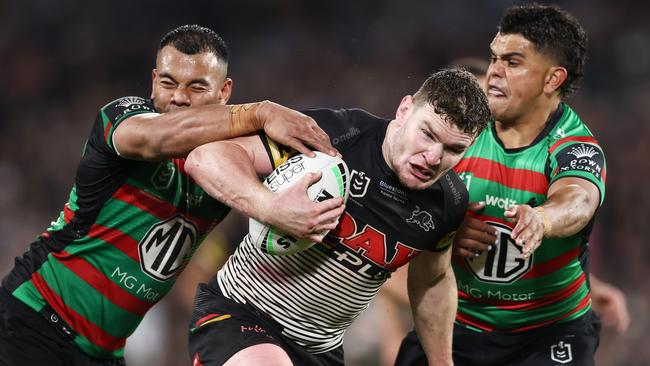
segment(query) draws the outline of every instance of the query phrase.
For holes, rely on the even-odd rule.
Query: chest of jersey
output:
[[[444,195],[438,184],[425,191],[412,191],[404,188],[385,164],[377,146],[366,144],[343,154],[350,171],[350,195],[345,212],[340,219],[338,227],[327,236],[326,241],[331,248],[330,255],[349,268],[369,277],[375,278],[384,276],[405,264],[426,249],[431,250],[441,240],[448,230],[444,221]]]

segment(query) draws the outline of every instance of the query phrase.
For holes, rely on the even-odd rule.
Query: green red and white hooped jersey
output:
[[[539,248],[527,259],[521,259],[521,247],[509,237],[514,224],[505,220],[504,211],[511,205],[527,204],[534,207],[543,204],[547,199],[546,193],[550,185],[563,177],[578,177],[588,180],[599,188],[601,205],[605,191],[606,164],[602,148],[587,127],[570,107],[562,102],[545,128],[530,146],[507,150],[496,135],[494,123],[489,124],[454,169],[467,185],[471,202],[484,201],[487,207],[477,216],[498,229],[498,244],[492,249],[472,258],[454,258],[453,265],[458,284],[459,304],[457,318],[458,323],[479,331],[522,331],[552,323],[569,321],[582,315],[590,309],[591,303],[586,274],[581,263],[587,260],[588,238],[594,219],[580,232],[567,238],[544,240]]]
[[[230,209],[208,195],[184,172],[185,159],[175,159],[153,162],[130,160],[120,157],[113,144],[112,137],[116,127],[127,118],[136,114],[156,112],[151,101],[138,97],[123,97],[104,106],[98,114],[91,133],[86,143],[69,199],[59,217],[16,263],[14,269],[3,281],[3,286],[38,313],[48,304],[71,328],[75,343],[86,353],[95,358],[107,359],[122,357],[126,339],[136,328],[147,311],[167,293],[203,239]]]

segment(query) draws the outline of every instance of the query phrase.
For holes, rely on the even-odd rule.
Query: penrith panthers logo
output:
[[[419,206],[417,204],[414,210],[411,215],[412,216],[404,221],[411,224],[416,224],[425,231],[435,230],[435,227],[432,216],[429,212],[425,211],[421,211]]]

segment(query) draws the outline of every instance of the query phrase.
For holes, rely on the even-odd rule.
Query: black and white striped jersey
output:
[[[302,252],[287,256],[273,256],[254,246],[251,240],[245,238],[224,266],[210,281],[210,286],[218,287],[225,296],[238,302],[250,304],[264,312],[284,327],[283,334],[312,353],[328,352],[341,345],[345,330],[368,305],[392,271],[405,264],[424,250],[442,251],[448,249],[450,235],[461,222],[468,202],[467,192],[462,182],[452,170],[426,190],[416,191],[404,188],[383,158],[381,147],[389,121],[372,115],[360,109],[342,110],[317,109],[306,111],[329,135],[333,144],[341,153],[350,170],[350,196],[337,228],[328,234],[324,244],[318,244]],[[282,148],[263,136],[270,158],[277,167],[283,160]]]

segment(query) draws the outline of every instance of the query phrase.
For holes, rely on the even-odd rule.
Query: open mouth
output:
[[[417,179],[422,181],[426,181],[430,180],[434,173],[430,170],[417,165],[412,164],[408,164],[410,165],[412,175],[414,175]]]
[[[506,95],[503,91],[503,90],[495,86],[488,86],[488,88],[487,92],[488,96],[501,97],[505,97]]]

